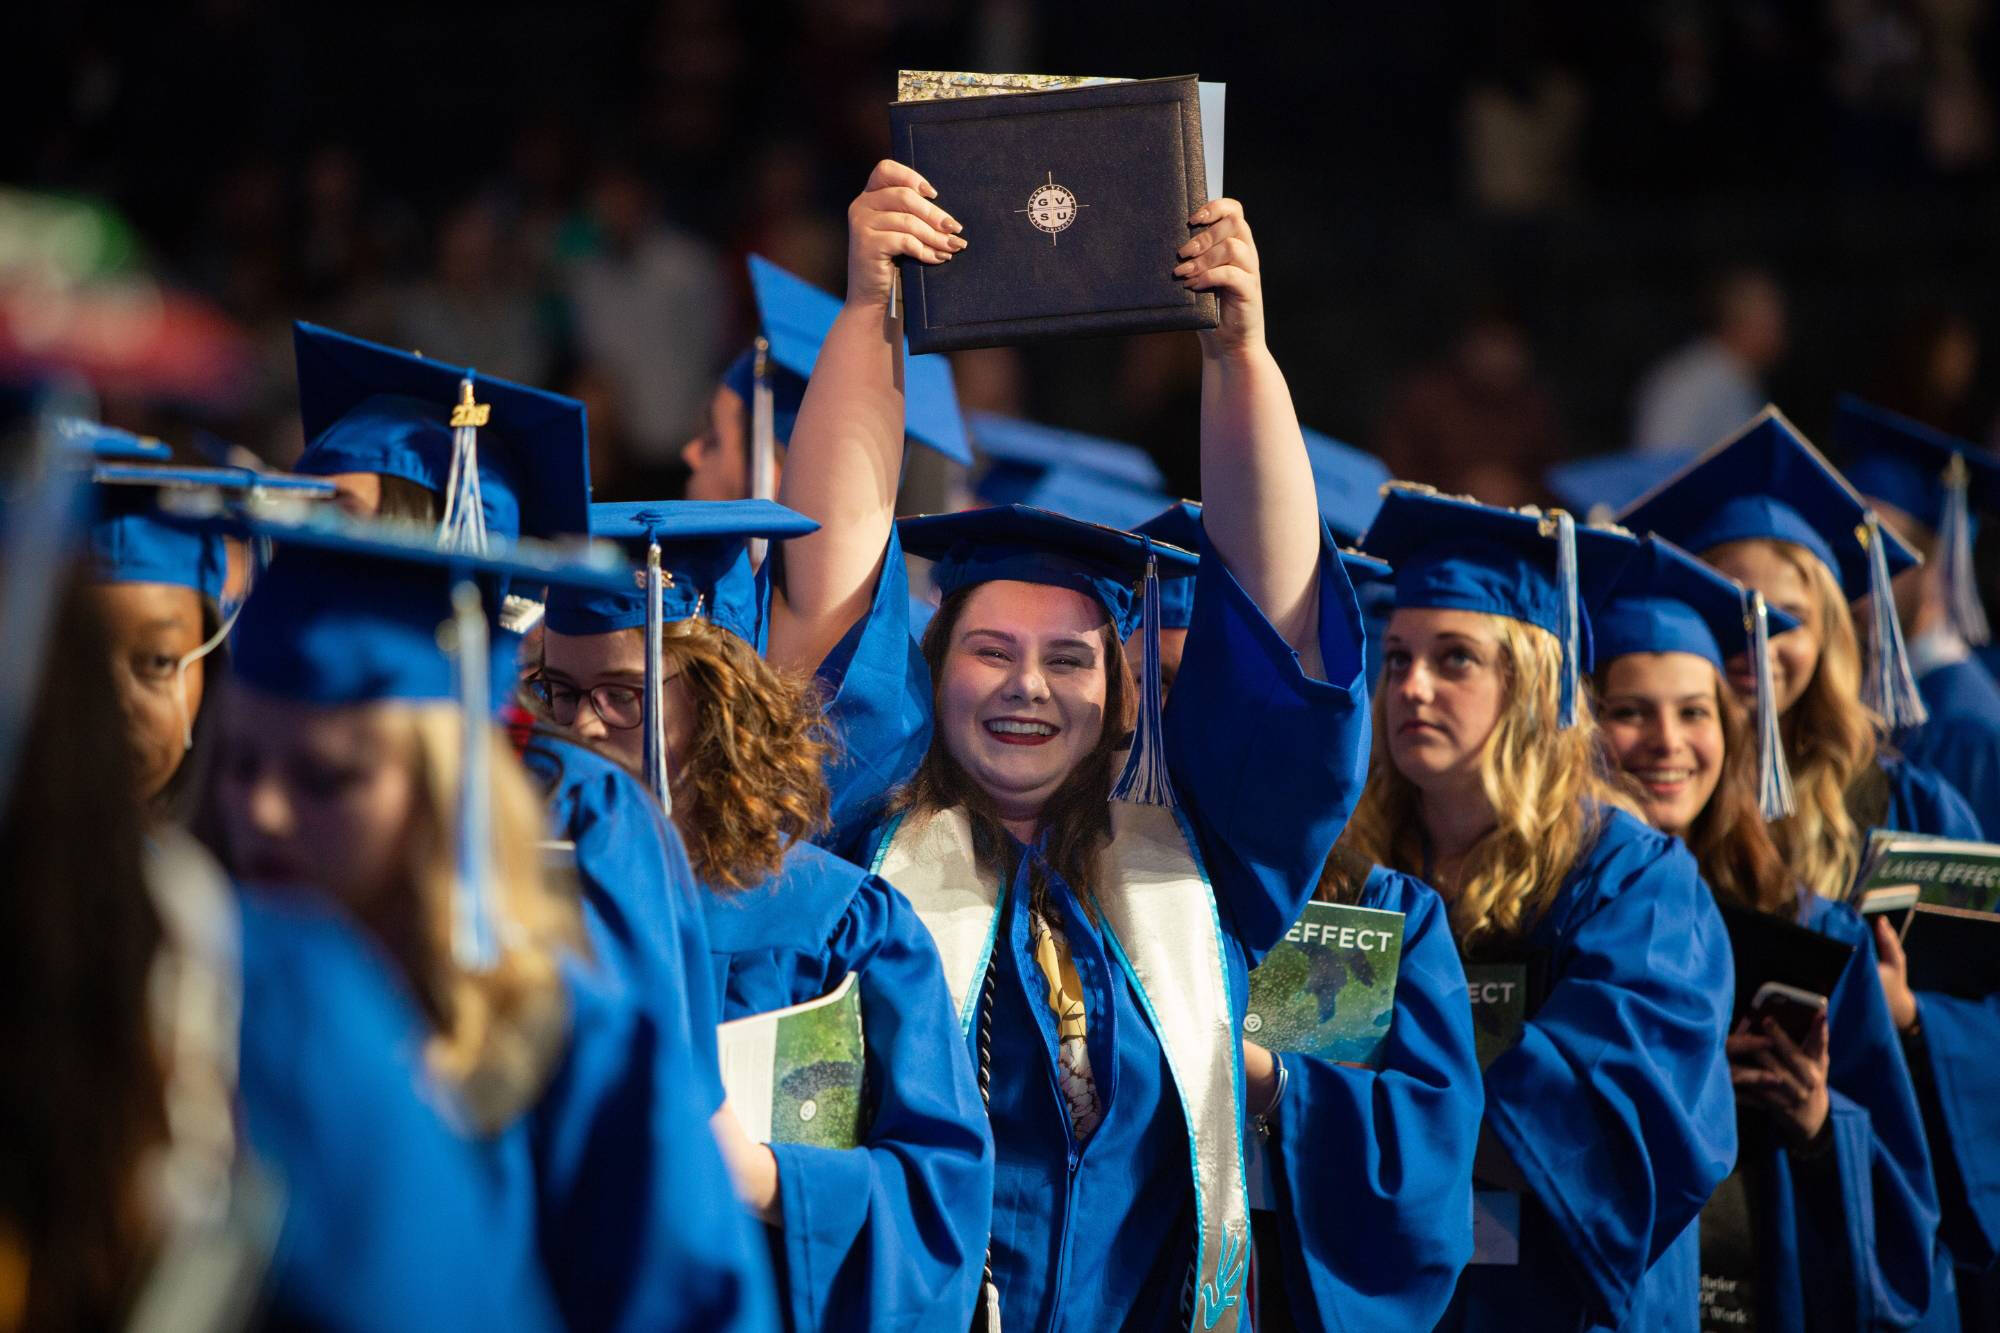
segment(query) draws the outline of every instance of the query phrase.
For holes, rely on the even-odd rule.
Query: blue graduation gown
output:
[[[1282,1056],[1289,1080],[1267,1142],[1281,1254],[1257,1258],[1282,1265],[1290,1324],[1302,1330],[1396,1331],[1430,1328],[1443,1312],[1472,1249],[1472,1167],[1484,1102],[1465,977],[1444,906],[1435,891],[1410,876],[1375,867],[1358,905],[1405,914],[1394,1010],[1381,1069],[1361,1070],[1294,1053]]]
[[[1918,679],[1918,688],[1931,715],[1927,724],[1900,738],[1903,754],[1949,781],[1967,800],[1983,828],[2000,832],[2000,685],[1980,661],[1969,659],[1936,667]]]
[[[1889,805],[1882,828],[1975,841],[1984,841],[1982,826],[1965,797],[1953,786],[1928,768],[1893,753],[1878,753],[1877,761],[1889,783]]]
[[[1805,893],[1799,923],[1856,949],[1829,999],[1829,1146],[1824,1157],[1801,1162],[1785,1148],[1775,1131],[1746,1132],[1742,1167],[1756,1192],[1759,1329],[1765,1333],[1908,1328],[1932,1302],[1937,1209],[1928,1150],[1907,1065],[1882,993],[1870,929],[1851,908]]]
[[[322,907],[245,892],[240,897],[242,1007],[237,1083],[248,1146],[282,1189],[284,1212],[267,1282],[267,1307],[278,1322],[331,1330],[370,1330],[394,1327],[559,1328],[529,1230],[505,1224],[505,1203],[477,1147],[445,1124],[422,1068],[423,1024],[406,994],[367,943]]]
[[[1518,1266],[1468,1266],[1441,1330],[1694,1330],[1698,1324],[1699,1236],[1691,1222],[1734,1162],[1737,1145],[1734,1101],[1724,1050],[1733,994],[1732,960],[1725,928],[1688,850],[1621,811],[1608,810],[1595,845],[1583,854],[1526,944],[1547,959],[1547,992],[1516,1045],[1495,1059],[1485,1073],[1486,1123],[1525,1176]]]
[[[819,998],[850,973],[859,974],[868,1088],[864,1144],[845,1151],[781,1142],[770,1146],[777,1160],[782,1223],[771,1231],[788,1325],[795,1329],[961,1329],[968,1323],[981,1280],[992,1196],[992,1144],[974,1073],[931,936],[903,896],[882,880],[808,843],[791,847],[779,876],[745,892],[705,894],[715,984],[725,1021]]]
[[[571,1005],[568,1043],[547,1086],[531,1111],[488,1141],[494,1164],[513,1196],[516,1223],[535,1236],[566,1327],[595,1329],[767,1330],[775,1327],[768,1261],[740,1207],[708,1122],[711,1113],[680,1028],[663,1020],[614,973],[566,961],[563,972]]]
[[[1065,882],[1051,875],[1049,899],[1066,932],[1086,1001],[1089,1049],[1104,1116],[1093,1136],[1078,1146],[1057,1084],[1056,1029],[1029,943],[1028,907],[1017,890],[1003,904],[996,949],[990,1116],[997,1154],[992,1229],[993,1265],[1007,1329],[1161,1328],[1176,1324],[1192,1255],[1195,1214],[1187,1132],[1165,1057],[1132,980]],[[1354,595],[1330,539],[1322,539],[1319,628],[1326,680],[1308,679],[1291,650],[1204,540],[1194,619],[1165,721],[1169,772],[1214,888],[1237,1031],[1247,1002],[1247,972],[1296,920],[1358,796],[1365,772],[1368,715],[1361,673],[1362,632]],[[846,749],[879,756],[907,751],[909,733],[883,729],[920,701],[927,728],[932,690],[921,657],[898,659],[897,643],[908,641],[906,598],[878,591],[871,617],[895,617],[893,632],[866,623],[854,638],[878,645],[877,670],[864,679],[857,656],[826,681],[844,695],[865,679],[900,700],[834,710]],[[918,747],[895,781],[906,779],[923,753]],[[885,569],[900,578],[894,546]]]
[[[573,842],[582,911],[594,956],[634,994],[644,998],[660,1021],[680,1028],[679,1044],[689,1051],[705,1105],[712,1113],[723,1101],[714,1034],[718,1014],[709,975],[709,948],[701,900],[705,895],[692,873],[679,835],[644,786],[623,767],[580,744],[544,731],[536,732],[522,757],[525,764],[545,790],[553,836]]]

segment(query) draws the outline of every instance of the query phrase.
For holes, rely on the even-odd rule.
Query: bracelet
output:
[[[1288,1085],[1289,1073],[1280,1056],[1275,1061],[1277,1072],[1277,1086],[1270,1100],[1262,1111],[1253,1115],[1250,1121],[1252,1130],[1260,1137],[1268,1137],[1270,1130],[1270,1117],[1274,1115],[1284,1098]]]

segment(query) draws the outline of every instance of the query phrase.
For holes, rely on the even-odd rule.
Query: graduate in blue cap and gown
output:
[[[329,498],[334,488],[317,479],[226,468],[187,468],[111,462],[95,464],[90,473],[95,492],[89,535],[93,604],[110,638],[116,695],[132,743],[142,801],[162,813],[186,804],[190,756],[206,729],[204,707],[212,656],[224,644],[247,577],[248,551],[212,525],[194,521],[190,511],[212,513],[255,506],[286,497],[308,502]]]
[[[1516,968],[1527,995],[1520,1035],[1485,1065],[1485,1110],[1475,1166],[1475,1253],[1440,1328],[1691,1330],[1698,1326],[1698,1237],[1690,1224],[1736,1157],[1736,1124],[1724,1047],[1730,1017],[1731,955],[1721,919],[1688,850],[1633,816],[1630,798],[1608,778],[1582,680],[1592,648],[1582,597],[1614,576],[1633,546],[1629,538],[1577,527],[1565,512],[1507,511],[1396,482],[1362,545],[1395,567],[1396,607],[1387,629],[1368,783],[1342,846],[1437,887],[1467,962]]]
[[[1222,326],[1203,338],[1205,533],[1197,611],[1172,699],[1161,718],[1156,655],[1149,651],[1134,681],[1122,651],[1154,569],[1187,568],[1190,552],[1017,505],[893,523],[904,414],[894,256],[944,264],[967,240],[914,171],[884,161],[850,212],[848,299],[823,347],[796,426],[780,498],[823,524],[777,549],[769,657],[820,673],[842,741],[892,781],[847,801],[836,779],[834,809],[862,817],[835,830],[913,902],[937,941],[964,1040],[980,1061],[997,1155],[987,1315],[1011,1329],[1238,1328],[1247,1324],[1248,1211],[1242,1169],[1243,1111],[1269,1112],[1277,1076],[1249,1077],[1237,1040],[1247,971],[1290,927],[1316,882],[1360,780],[1364,705],[1359,613],[1319,516],[1289,391],[1264,342],[1256,250],[1238,204],[1218,199],[1195,211],[1179,274],[1191,287],[1222,292]],[[900,568],[903,548],[930,559],[943,603],[913,656]]]
[[[1973,650],[1992,638],[1972,560],[1976,513],[2000,506],[2000,465],[1975,446],[1851,397],[1842,397],[1836,415],[1836,437],[1851,454],[1848,477],[1883,513],[1883,520],[1926,555],[1925,567],[1896,576],[1897,608],[1909,641],[1911,665],[1928,714],[1927,720],[1897,737],[1910,759],[1933,767],[1966,795],[1989,839],[2000,822],[2000,688]],[[1885,981],[1919,1078],[1945,1210],[1942,1236],[1961,1266],[1957,1273],[1964,1327],[1977,1329],[2000,1320],[2000,1153],[2000,1082],[1993,1077],[1992,1045],[2000,1033],[2000,997],[1979,998],[1911,992],[1899,940],[1880,930]],[[1949,1328],[1941,1312],[1926,1327]]]
[[[210,811],[223,859],[236,875],[313,891],[352,915],[390,958],[426,1020],[425,1063],[468,1130],[481,1138],[510,1210],[491,1243],[526,1246],[538,1255],[564,1322],[577,1327],[767,1328],[770,1318],[768,1267],[736,1211],[685,1029],[666,1021],[624,968],[594,965],[577,899],[547,875],[538,843],[542,809],[491,715],[513,685],[514,638],[495,625],[505,584],[624,586],[631,574],[614,565],[560,564],[517,546],[503,558],[440,550],[429,537],[392,528],[253,524],[253,532],[276,540],[279,552],[239,620],[235,677],[225,703]]]
[[[556,1327],[538,1262],[490,1237],[505,1215],[485,1161],[437,1113],[414,1061],[421,1020],[376,954],[348,927],[308,907],[229,887],[205,860],[161,849],[141,808],[125,721],[102,702],[112,689],[109,646],[81,582],[90,577],[80,520],[94,493],[83,473],[55,473],[0,495],[0,652],[17,687],[0,700],[0,858],[10,869],[0,915],[10,1068],[35,1087],[0,1094],[11,1108],[7,1184],[0,1192],[0,1252],[27,1280],[14,1313],[32,1327],[237,1328],[254,1308],[276,1323],[358,1331],[406,1324]]]
[[[1718,1327],[1746,1317],[1765,1330],[1909,1328],[1931,1303],[1937,1215],[1929,1155],[1909,1071],[1882,993],[1870,931],[1852,907],[1823,898],[1798,883],[1766,833],[1765,816],[1783,809],[1788,783],[1768,676],[1760,680],[1754,713],[1737,702],[1726,680],[1729,659],[1767,660],[1764,639],[1790,631],[1797,622],[1670,543],[1653,535],[1589,610],[1596,652],[1595,691],[1607,753],[1636,786],[1648,822],[1689,846],[1719,903],[1792,921],[1853,950],[1820,1018],[1801,1042],[1768,1018],[1741,1018],[1728,1041],[1740,1133],[1737,1169],[1712,1198],[1702,1217],[1703,1292]]]
[[[1442,901],[1416,878],[1356,859],[1337,847],[1320,879],[1314,898],[1400,914],[1405,919],[1392,1018],[1378,1066],[1360,1068],[1293,1051],[1276,1056],[1287,1086],[1275,1112],[1254,1125],[1269,1178],[1268,1203],[1253,1208],[1258,1329],[1428,1329],[1443,1312],[1472,1248],[1472,1171],[1483,1100],[1466,980]],[[1175,672],[1193,613],[1193,578],[1162,581],[1159,609],[1163,687]],[[1200,505],[1182,501],[1139,528],[1145,534],[1186,547],[1200,542]],[[1353,581],[1388,579],[1390,567],[1358,552],[1341,552]],[[1328,1145],[1364,1145],[1354,1158]],[[1362,500],[1372,517],[1379,494]]]
[[[1927,709],[1927,721],[1899,732],[1896,740],[1904,755],[1950,781],[1968,799],[1987,834],[2000,833],[2000,685],[1972,651],[1991,642],[1990,624],[1980,598],[1973,553],[1977,513],[2000,510],[2000,462],[1984,449],[1849,396],[1842,396],[1836,409],[1835,440],[1846,455],[1848,478],[1893,529],[1924,557],[1924,565],[1895,576],[1896,603],[1917,687]]]
[[[1867,831],[1875,827],[1978,839],[1981,827],[1962,795],[1937,775],[1891,751],[1885,742],[1897,729],[1921,723],[1925,710],[1911,673],[1891,587],[1892,576],[1917,564],[1916,554],[1882,524],[1853,487],[1775,408],[1768,407],[1742,429],[1626,509],[1619,521],[1634,531],[1655,531],[1739,581],[1800,622],[1800,628],[1771,638],[1770,671],[1797,811],[1773,825],[1777,844],[1796,874],[1817,893],[1839,899],[1853,880]],[[1756,665],[1744,658],[1731,663],[1731,681],[1741,696],[1753,696]],[[1857,627],[1849,604],[1868,598],[1865,623]]]
[[[868,1088],[861,1142],[845,1151],[786,1142],[753,1145],[729,1108],[717,1125],[750,1208],[768,1222],[787,1322],[798,1329],[961,1324],[970,1313],[978,1283],[991,1197],[991,1144],[935,947],[921,921],[891,885],[814,845],[828,806],[820,701],[809,677],[786,678],[759,657],[763,589],[750,564],[748,543],[800,535],[817,525],[769,500],[596,505],[594,531],[623,545],[639,569],[619,590],[554,590],[535,690],[553,718],[647,776],[658,801],[682,831],[703,893],[716,995],[725,1021],[818,999],[858,974]]]

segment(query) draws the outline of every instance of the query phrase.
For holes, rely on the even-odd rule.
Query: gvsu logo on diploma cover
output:
[[[1030,196],[1027,207],[1014,211],[1025,214],[1034,227],[1050,235],[1052,246],[1056,244],[1056,235],[1075,223],[1079,210],[1089,206],[1079,202],[1071,190],[1053,181],[1053,175],[1049,173],[1046,182],[1034,188]]]

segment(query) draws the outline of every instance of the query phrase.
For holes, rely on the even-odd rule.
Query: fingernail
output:
[[[1205,219],[1206,207],[1195,211],[1189,218],[1190,223],[1200,223]]]
[[[1184,276],[1193,270],[1191,262],[1178,265],[1174,270],[1175,276]]]
[[[937,190],[927,182],[921,182],[920,191],[926,198],[937,198]]]
[[[943,221],[943,227],[947,232],[956,233],[962,231],[962,225],[954,218],[947,215]]]
[[[955,250],[962,250],[966,248],[969,243],[961,236],[950,237],[952,245]]]

